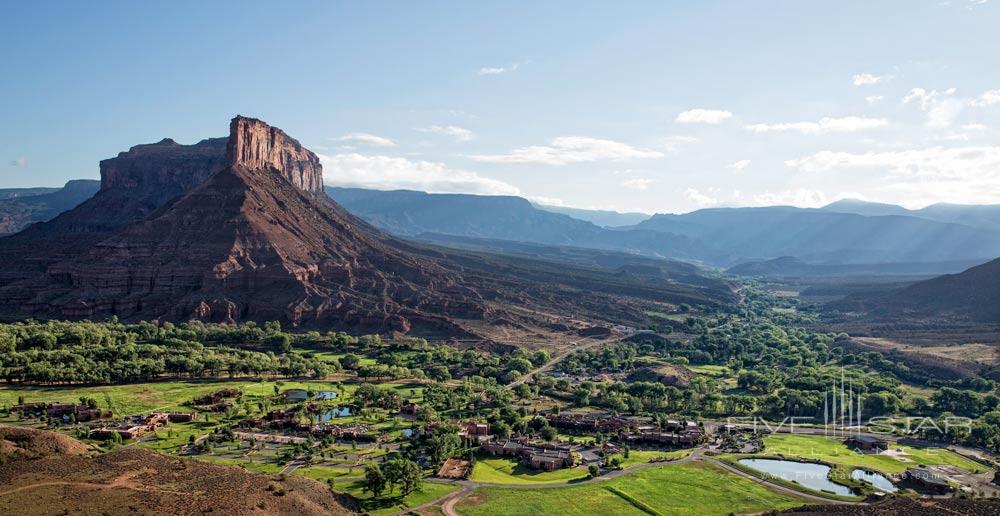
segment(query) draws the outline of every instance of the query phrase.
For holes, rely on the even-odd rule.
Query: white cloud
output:
[[[971,123],[973,124],[968,124],[961,126],[961,129],[968,131],[983,131],[989,129],[986,125],[978,123]]]
[[[892,76],[878,76],[868,73],[862,73],[860,74],[855,74],[852,78],[853,86],[873,85],[888,81]]]
[[[747,168],[751,164],[751,160],[747,159],[742,159],[744,160],[739,160],[732,163],[726,166],[727,169],[733,169],[731,170],[741,171]]]
[[[1000,193],[1000,146],[973,146],[951,147],[936,146],[892,151],[858,153],[823,151],[798,159],[786,160],[785,165],[802,171],[815,173],[841,169],[866,169],[887,171],[890,178],[937,182],[965,183],[964,187],[983,189]]]
[[[627,188],[637,190],[647,190],[650,185],[653,181],[652,179],[640,178],[632,178],[634,179],[629,179],[623,182],[622,185]]]
[[[921,110],[927,112],[927,127],[932,128],[944,128],[950,126],[961,113],[964,107],[964,102],[951,98],[957,92],[956,88],[950,88],[944,91],[932,90],[928,91],[923,88],[913,88],[902,100],[902,104],[918,103]]]
[[[663,157],[663,153],[653,150],[637,148],[625,143],[582,136],[561,136],[553,139],[549,145],[527,147],[515,149],[509,153],[498,155],[473,155],[468,157],[476,161],[495,163],[531,163],[557,166],[575,163],[603,160],[620,161],[634,159],[647,159]]]
[[[928,91],[923,88],[913,88],[902,100],[903,105],[919,101],[921,109],[926,110],[930,109],[935,102],[945,97],[954,95],[957,91],[955,87],[942,91],[934,90]]]
[[[11,161],[11,165],[17,167],[23,167],[27,166],[27,158],[23,157],[21,157]]]
[[[336,138],[331,138],[331,140],[352,144],[364,145],[376,147],[393,147],[397,144],[390,139],[367,133],[358,132],[354,133],[350,133]]]
[[[519,63],[515,63],[511,65],[506,67],[482,67],[478,70],[477,75],[482,76],[500,75],[505,73],[517,71],[519,67]]]
[[[867,96],[866,95],[865,100],[869,105],[873,105],[883,100],[884,100],[884,96],[878,95],[874,95],[872,96]]]
[[[971,105],[981,107],[989,106],[1000,103],[1000,89],[986,91],[977,98],[970,102]]]
[[[680,152],[681,148],[690,144],[699,142],[701,140],[695,137],[683,136],[671,136],[664,138],[663,149],[670,154],[676,154]]]
[[[692,109],[679,113],[674,122],[681,123],[696,123],[717,124],[732,117],[732,113],[724,110],[702,109]]]
[[[460,142],[465,142],[470,141],[476,138],[476,135],[471,130],[457,126],[445,126],[433,125],[428,127],[416,128],[417,131],[443,135],[451,137]]]
[[[711,196],[689,187],[684,191],[684,198],[701,207],[713,206],[719,204],[719,200]]]
[[[884,119],[850,116],[837,118],[825,117],[816,122],[802,122],[767,124],[753,124],[745,126],[745,129],[758,133],[796,131],[805,134],[818,134],[842,132],[855,132],[868,129],[886,126],[888,122]]]
[[[829,204],[826,196],[821,192],[817,190],[798,188],[773,193],[769,191],[754,197],[755,203],[768,206],[777,205],[789,205],[801,207],[819,207]]]
[[[409,189],[440,193],[469,193],[503,195],[521,195],[520,191],[517,187],[501,181],[481,176],[475,172],[452,169],[442,163],[410,160],[405,158],[382,156],[370,156],[352,153],[329,156],[319,154],[324,170],[324,179],[326,184],[378,189]]]

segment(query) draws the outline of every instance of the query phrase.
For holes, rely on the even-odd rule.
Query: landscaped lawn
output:
[[[471,480],[486,483],[509,484],[563,483],[587,477],[589,472],[582,468],[573,468],[557,470],[549,472],[532,469],[512,459],[500,457],[483,457],[477,460],[471,476]]]
[[[867,468],[890,474],[896,474],[916,465],[950,464],[970,471],[979,472],[986,471],[985,467],[971,460],[943,448],[933,448],[919,449],[895,444],[891,449],[903,449],[903,456],[910,461],[902,461],[885,454],[864,454],[856,452],[844,445],[841,440],[822,436],[781,434],[773,434],[764,438],[765,447],[764,455],[780,455],[818,460],[830,463]]]
[[[692,453],[693,449],[686,450],[662,451],[652,451],[630,450],[629,457],[624,459],[622,463],[622,468],[627,468],[636,465],[649,463],[651,459],[658,458],[667,458],[673,460],[680,459],[686,457]],[[621,453],[617,456],[623,456]]]
[[[748,479],[726,471],[709,463],[691,462],[644,469],[613,480],[584,485],[545,489],[480,488],[462,501],[456,508],[461,514],[471,516],[483,515],[588,514],[640,515],[648,513],[698,515],[719,515],[784,509],[804,504],[800,499],[773,492]],[[642,511],[640,505],[651,511]]]

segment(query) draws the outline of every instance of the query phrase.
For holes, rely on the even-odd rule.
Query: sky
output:
[[[815,207],[846,197],[918,207],[936,202],[1000,204],[1000,0],[597,2],[570,1],[442,2],[24,2],[6,4],[0,23],[0,57],[6,69],[0,78],[0,188],[59,185],[72,178],[99,178],[98,162],[134,145],[170,137],[184,144],[224,135],[234,114],[254,116],[280,127],[321,156],[328,185],[522,196],[542,204],[651,213],[679,213],[708,207],[782,204]]]

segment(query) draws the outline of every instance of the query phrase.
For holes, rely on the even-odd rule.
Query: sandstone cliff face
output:
[[[171,198],[200,184],[213,174],[224,168],[227,162],[225,153],[227,138],[206,139],[193,145],[181,145],[168,137],[156,143],[132,146],[127,152],[121,152],[116,157],[100,161],[101,191],[117,189],[149,191],[160,191],[158,198],[168,194]]]
[[[302,147],[298,141],[290,137],[280,130],[256,119],[238,116],[231,121],[227,153],[229,165],[244,167],[248,169],[271,169],[277,171],[295,186],[308,192],[317,193],[322,192],[323,187],[322,174],[322,167],[317,156],[310,151]]]

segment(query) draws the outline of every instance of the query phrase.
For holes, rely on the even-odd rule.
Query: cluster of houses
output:
[[[232,402],[227,400],[240,397],[241,393],[238,389],[232,388],[226,388],[202,396],[191,401],[189,405],[197,407],[202,410],[217,412],[222,412],[227,410],[233,406]]]
[[[40,418],[44,415],[53,421],[70,422],[87,422],[110,418],[112,415],[110,411],[97,409],[82,403],[24,403],[15,405],[9,410],[20,413],[24,417],[31,417]]]
[[[638,426],[633,430],[626,431],[621,436],[625,441],[647,443],[665,446],[687,447],[694,446],[704,441],[706,436],[703,428],[693,421],[685,421],[667,420],[662,427],[647,425]]]
[[[92,429],[89,434],[91,438],[99,440],[107,440],[119,436],[124,440],[136,439],[167,425],[172,422],[189,422],[197,419],[197,413],[191,412],[180,412],[176,413],[156,413],[145,416],[135,416],[125,419],[120,425],[112,427],[103,427]]]
[[[353,441],[373,441],[377,439],[377,435],[371,432],[367,425],[357,425],[347,426],[327,424],[311,424],[301,422],[297,412],[292,410],[274,410],[260,418],[247,418],[240,421],[235,425],[239,428],[252,429],[289,431],[304,434],[310,434],[318,437],[331,436],[338,439]]]
[[[574,455],[568,446],[550,443],[532,443],[525,437],[506,439],[489,439],[480,444],[480,451],[496,456],[503,456],[516,458],[522,460],[531,468],[548,471],[565,468],[573,467],[576,461]]]
[[[705,440],[705,430],[694,421],[674,420],[665,421],[662,426],[654,425],[652,418],[638,417],[626,417],[597,413],[560,413],[547,415],[546,419],[550,425],[559,428],[576,431],[591,432],[598,432],[614,436],[623,441],[655,444],[665,446],[693,446]]]

